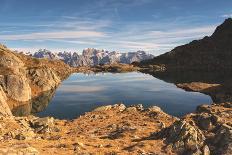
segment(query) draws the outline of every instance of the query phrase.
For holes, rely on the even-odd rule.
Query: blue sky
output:
[[[232,17],[232,0],[193,0],[189,1],[185,0],[96,0],[0,0],[0,42],[13,49],[28,51],[35,51],[41,48],[46,48],[53,51],[81,51],[86,47],[111,50],[126,52],[131,51],[144,50],[157,55],[168,51],[177,46],[188,42],[194,39],[199,39],[206,35],[210,35],[214,30],[217,25],[223,22],[225,18]]]

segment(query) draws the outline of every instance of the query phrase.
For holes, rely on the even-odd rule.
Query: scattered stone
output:
[[[138,104],[136,105],[132,105],[129,107],[135,107],[136,109],[136,110],[140,111],[144,110],[143,105],[142,104]]]
[[[110,110],[112,107],[112,105],[108,105],[106,106],[102,106],[95,109],[92,111],[98,112]]]
[[[58,130],[57,129],[54,124],[54,118],[50,117],[46,117],[44,118],[38,118],[34,120],[33,120],[30,122],[31,126],[31,127],[35,129],[35,132],[39,133],[43,133],[50,132]]]
[[[97,112],[111,110],[113,109],[114,110],[124,111],[126,108],[127,107],[123,104],[114,104],[116,105],[112,105],[102,106],[95,109],[93,111]]]
[[[156,106],[151,106],[153,107],[149,107],[148,110],[148,111],[155,112],[163,112],[160,107]]]
[[[166,128],[165,123],[161,122],[160,124],[160,128],[165,128],[165,126]]]
[[[225,124],[224,123],[216,133],[213,143],[214,143],[216,147],[217,145],[217,149],[216,153],[221,154],[228,154],[232,152],[232,127],[228,125]]]
[[[21,132],[17,135],[14,137],[18,140],[27,140],[25,139],[29,140],[33,139],[36,135],[33,131],[24,131],[22,132]]]
[[[8,154],[12,155],[10,154],[15,155],[13,154],[22,155],[38,155],[39,153],[39,151],[33,147],[32,147],[28,144],[16,144],[18,145],[13,145],[9,147],[1,147],[0,145],[0,154]]]
[[[208,146],[206,144],[203,148],[203,152],[202,150],[203,155],[210,155],[210,151]]]
[[[126,111],[130,112],[134,112],[138,110],[137,109],[136,107],[130,107],[126,108]]]
[[[186,152],[190,152],[194,153],[195,152],[199,152],[200,150],[203,146],[205,138],[202,132],[198,129],[186,122],[187,121],[179,120],[181,121],[177,121],[166,130],[168,131],[165,131],[167,135],[166,136],[168,144],[172,144],[174,150],[178,150],[178,152],[182,153]]]
[[[7,99],[6,95],[3,90],[0,84],[0,116],[7,117],[12,117],[12,114],[10,109],[6,101]]]
[[[232,103],[230,102],[226,102],[222,104],[224,107],[228,108],[232,108]]]
[[[208,130],[212,128],[213,124],[212,126],[211,117],[212,116],[207,115],[203,115],[203,114],[199,116],[197,122],[198,120],[198,123],[201,129],[202,128],[204,130]]]
[[[210,106],[208,105],[201,105],[197,107],[196,112],[200,113],[205,112],[206,113],[210,113],[211,109],[210,111]]]

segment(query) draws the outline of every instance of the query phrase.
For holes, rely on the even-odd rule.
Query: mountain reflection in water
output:
[[[181,116],[187,113],[194,111],[198,105],[212,103],[215,98],[214,96],[210,97],[204,94],[193,92],[187,92],[175,86],[174,84],[197,81],[212,83],[219,83],[218,77],[223,75],[212,75],[212,73],[202,73],[190,72],[185,74],[176,72],[174,73],[156,73],[152,75],[135,72],[131,72],[129,73],[120,73],[114,74],[110,73],[98,74],[89,74],[89,75],[78,73],[73,74],[59,86],[57,90],[46,92],[36,99],[33,99],[33,103],[22,106],[12,110],[15,115],[27,115],[32,113],[42,117],[45,116],[50,116],[62,119],[73,119],[99,106],[124,102],[123,103],[128,106],[134,104],[142,104],[146,107],[153,106],[159,106],[166,112],[175,116]],[[228,75],[224,75],[221,83],[227,80]]]

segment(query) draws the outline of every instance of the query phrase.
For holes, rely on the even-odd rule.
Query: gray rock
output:
[[[137,109],[135,110],[143,111],[141,110],[145,110],[144,109],[142,104],[138,104],[136,105],[132,105],[129,107],[133,107]]]
[[[163,112],[161,108],[157,106],[151,106],[153,107],[149,107],[148,110],[152,112]]]
[[[43,118],[37,118],[33,120],[30,121],[31,127],[35,129],[35,132],[40,133],[52,132],[57,130],[57,129],[54,124],[54,118],[50,117],[47,117]]]
[[[206,145],[204,146],[202,151],[203,155],[210,155],[210,150],[208,146]]]
[[[43,91],[47,91],[56,87],[61,81],[54,71],[51,69],[47,67],[42,67],[44,68],[30,69],[28,73],[29,75],[29,77],[33,83],[40,87],[42,90]]]
[[[218,149],[217,150],[218,152],[216,153],[221,154],[227,155],[231,154],[232,150],[232,127],[228,125],[224,124],[223,124],[218,131],[217,131],[213,142]]]
[[[213,125],[212,124],[211,120],[211,116],[207,115],[202,115],[204,114],[200,115],[198,119],[198,123],[200,127],[201,128],[205,130],[207,130],[211,129]]]
[[[114,105],[108,105],[99,107],[93,110],[93,111],[97,112],[96,111],[100,112],[99,111],[116,110],[122,111],[126,109],[126,106],[123,104],[116,104]]]
[[[0,85],[4,86],[3,87],[3,89],[7,96],[17,101],[23,102],[28,101],[31,99],[31,89],[29,83],[29,82],[25,76],[23,75],[18,74],[16,75],[0,75]]]
[[[19,70],[19,68],[23,68],[24,64],[19,58],[12,53],[7,51],[9,50],[8,49],[1,46],[0,47],[0,66],[8,68],[11,68],[15,70]]]
[[[36,135],[33,131],[29,130],[30,131],[25,131],[21,132],[14,137],[18,140],[28,140],[33,139]]]
[[[168,128],[167,133],[167,142],[172,144],[173,148],[179,152],[183,153],[184,152],[188,152],[192,153],[202,151],[200,150],[203,146],[205,138],[202,132],[198,129],[186,122],[187,121],[179,120],[181,121],[177,121],[172,125]]]
[[[1,86],[0,87],[0,116],[8,117],[6,116],[12,116],[11,110],[10,109],[7,103],[6,102],[7,98]]]

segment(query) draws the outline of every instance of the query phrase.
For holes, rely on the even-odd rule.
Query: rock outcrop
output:
[[[166,136],[166,143],[170,146],[179,154],[192,154],[196,153],[201,154],[206,154],[204,147],[209,147],[204,145],[205,138],[201,130],[198,129],[184,120],[178,120],[180,121],[176,121],[175,123],[165,130],[164,131],[166,132],[161,133]]]
[[[13,74],[9,75],[0,75],[0,84],[3,88],[3,89],[6,93],[8,97],[14,100],[21,102],[25,102],[30,100],[31,98],[31,89],[29,84],[29,80],[24,76],[26,75],[18,74],[11,75]]]
[[[47,91],[56,88],[57,84],[58,84],[62,81],[61,80],[51,68],[44,66],[45,67],[35,68],[29,69],[28,76],[33,84],[41,88],[41,91]]]
[[[4,46],[2,45],[0,45],[0,65],[1,67],[10,68],[14,70],[14,71],[18,71],[24,67],[24,63],[21,61],[23,60],[21,60],[11,52]]]
[[[37,59],[26,56],[22,54],[18,54],[11,51],[6,47],[1,45],[0,48],[0,81],[1,93],[2,97],[4,93],[5,98],[1,97],[1,101],[2,102],[1,106],[5,106],[5,100],[11,109],[24,104],[28,104],[28,102],[33,102],[35,98],[39,98],[39,97],[43,92],[51,90],[56,88],[64,78],[68,76],[72,71],[70,67],[62,62],[42,60]]]
[[[1,86],[0,87],[0,118],[1,116],[6,117],[11,117],[12,115],[12,114],[8,105],[6,101],[7,99],[7,98]]]

